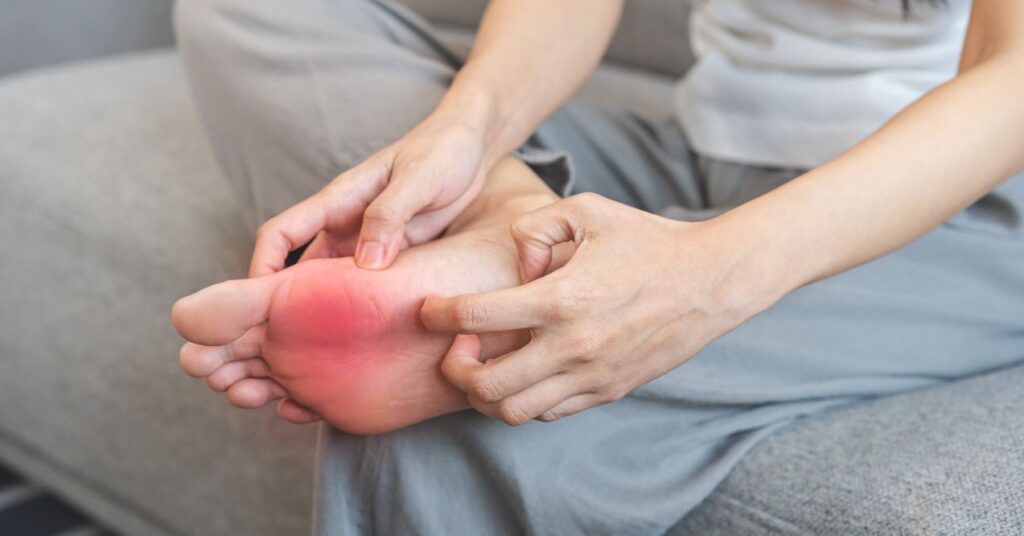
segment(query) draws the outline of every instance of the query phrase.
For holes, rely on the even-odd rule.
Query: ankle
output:
[[[478,229],[497,226],[507,226],[519,216],[547,205],[557,200],[557,196],[540,193],[530,193],[511,196],[506,195],[489,195],[480,197],[457,217],[447,229],[445,236],[448,236]]]

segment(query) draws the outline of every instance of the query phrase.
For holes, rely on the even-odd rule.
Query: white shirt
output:
[[[736,162],[787,167],[808,168],[827,162],[871,133],[904,107],[955,75],[966,27],[970,0],[950,0],[935,6],[922,1],[911,2],[912,16],[904,17],[901,0],[701,0],[696,3],[691,20],[691,36],[697,61],[677,87],[674,97],[675,112],[693,148],[702,155]]]

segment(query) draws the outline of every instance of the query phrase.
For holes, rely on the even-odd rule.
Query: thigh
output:
[[[371,0],[290,0],[177,0],[176,25],[181,52],[197,104],[219,163],[233,186],[250,206],[255,224],[319,190],[328,180],[400,137],[431,111],[449,84],[460,62],[438,42],[425,22],[403,6]]]
[[[663,534],[713,491],[730,470],[759,440],[799,415],[814,413],[841,403],[838,399],[797,402],[765,408],[708,404],[680,400],[662,401],[630,397],[612,405],[595,408],[555,423],[533,422],[514,428],[467,410],[384,435],[362,438],[325,428],[321,445],[316,522],[318,534],[402,534],[575,535],[608,534],[638,535]]]
[[[176,19],[178,41],[193,93],[220,165],[237,192],[250,207],[253,223],[257,224],[320,189],[330,179],[406,133],[436,106],[462,61],[442,44],[428,23],[403,6],[379,0],[295,0],[284,5],[273,0],[177,0]],[[692,157],[678,126],[649,120],[627,111],[606,109],[575,100],[544,123],[518,154],[561,194],[569,193],[564,184],[575,179],[574,191],[592,191],[653,212],[672,205],[697,208],[705,202]]]

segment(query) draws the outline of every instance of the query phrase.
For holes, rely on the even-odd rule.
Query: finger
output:
[[[480,334],[481,351],[480,352],[480,360],[485,362],[521,348],[531,341],[531,335],[529,330],[517,330],[515,331],[510,331]]]
[[[333,233],[327,232],[321,232],[313,240],[300,257],[299,262],[320,258],[324,258],[345,257],[353,255],[355,249],[356,237],[355,235],[338,238]]]
[[[483,366],[470,371],[471,376],[467,384],[466,393],[485,402],[497,402],[538,384],[562,371],[562,365],[552,357],[541,341],[535,340],[521,349],[486,362]]]
[[[410,183],[406,182],[400,185],[392,185],[388,187],[366,207],[360,232],[355,257],[358,266],[368,269],[384,269],[392,264],[400,248],[404,235],[406,225],[417,213],[428,205],[432,200],[420,183]]]
[[[550,422],[611,402],[597,393],[582,393],[569,398],[541,414],[538,419],[544,422]]]
[[[248,378],[238,382],[230,387],[227,392],[227,397],[230,403],[238,407],[248,409],[258,408],[278,399],[284,398],[287,394],[283,387],[271,380],[265,379]]]
[[[195,377],[204,377],[211,374],[223,365],[229,362],[261,356],[262,350],[261,346],[265,333],[265,325],[259,325],[248,330],[240,337],[227,345],[217,346],[205,346],[189,342],[182,346],[179,358],[181,368],[189,375]]]
[[[306,424],[316,422],[322,420],[319,416],[307,408],[302,406],[292,399],[286,398],[280,402],[277,408],[277,413],[282,419],[295,424]]]
[[[298,262],[303,262],[307,260],[319,258],[327,258],[332,257],[329,242],[327,235],[324,231],[320,231],[312,241],[308,245],[298,260]]]
[[[440,235],[465,208],[473,198],[464,195],[450,204],[437,209],[420,211],[405,226],[404,235],[411,244],[420,244],[433,239]]]
[[[269,367],[264,359],[258,358],[254,358],[244,360],[231,362],[224,365],[219,368],[205,379],[206,384],[213,390],[221,392],[228,390],[233,385],[246,378],[269,378],[271,375]]]
[[[481,345],[479,337],[475,335],[460,335],[455,337],[451,346],[441,363],[441,370],[446,379],[461,391],[468,393],[474,372],[482,368],[483,364],[480,360]]]
[[[274,273],[284,268],[286,258],[291,251],[298,248],[310,240],[326,226],[327,208],[323,191],[293,206],[264,223],[258,230],[252,259],[250,264],[249,275],[253,277]]]
[[[545,278],[522,286],[483,293],[450,297],[428,296],[421,309],[421,319],[427,328],[434,331],[468,333],[497,332],[539,327],[548,324],[555,316],[555,302],[551,298],[555,289],[560,283],[560,279]]]
[[[288,253],[313,239],[315,235],[326,228],[339,229],[351,226],[355,228],[355,223],[370,199],[378,194],[384,185],[386,166],[381,163],[383,157],[375,156],[340,175],[321,191],[267,221],[259,230],[250,267],[250,276],[258,276],[282,270]]]
[[[519,262],[520,278],[523,283],[533,281],[548,272],[554,260],[555,245],[570,242],[578,242],[582,239],[584,226],[570,198],[523,215],[519,217],[511,224],[510,233],[516,246]]]
[[[579,395],[582,391],[579,386],[580,382],[575,376],[568,374],[560,374],[550,377],[525,390],[505,398],[493,404],[493,412],[497,418],[512,426],[517,426],[539,417],[567,400]]]

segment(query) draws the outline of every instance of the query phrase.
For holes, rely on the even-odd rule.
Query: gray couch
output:
[[[253,237],[239,205],[213,162],[172,46],[168,0],[8,0],[0,12],[0,382],[0,459],[48,486],[110,526],[127,534],[282,535],[309,531],[316,429],[280,423],[270,411],[241,412],[178,371],[175,357],[179,341],[167,320],[172,300],[199,287],[243,274]],[[705,503],[677,526],[678,534],[1024,533],[1024,369],[1010,369],[936,388],[875,401],[801,422],[771,437],[756,449]],[[671,82],[689,63],[684,46],[686,3],[667,0],[633,0],[606,64],[584,91],[585,97],[664,117]],[[456,48],[464,49],[482,2],[464,0],[408,2],[442,26]]]

